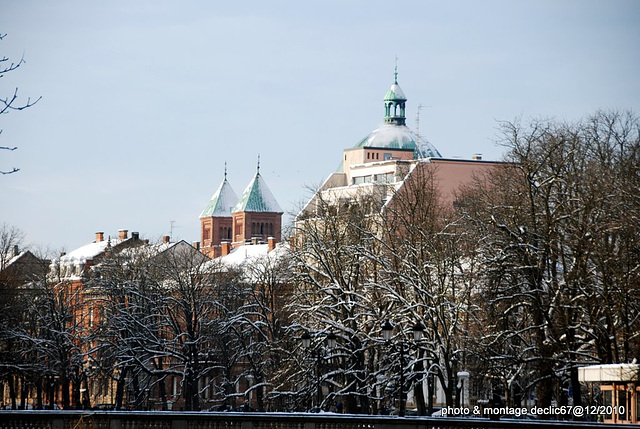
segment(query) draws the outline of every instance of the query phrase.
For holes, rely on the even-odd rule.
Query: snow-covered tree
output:
[[[244,365],[243,377],[251,382],[245,392],[246,396],[255,395],[257,410],[264,411],[267,407],[267,400],[266,393],[279,385],[286,384],[286,380],[281,371],[281,363],[288,350],[290,340],[285,332],[285,328],[289,323],[289,315],[286,307],[291,298],[291,270],[290,255],[286,247],[281,247],[261,257],[249,259],[240,268],[243,278],[240,292],[244,299],[241,305],[231,310],[223,326],[230,333],[235,336],[240,352],[240,358]]]
[[[117,406],[121,406],[125,387],[129,387],[133,393],[131,400],[137,408],[148,407],[149,395],[156,390],[163,409],[167,409],[169,397],[175,394],[166,390],[178,385],[172,380],[180,380],[180,396],[184,397],[185,409],[200,410],[201,393],[211,387],[201,384],[219,365],[213,344],[216,335],[215,326],[218,315],[218,301],[221,284],[226,287],[226,278],[206,265],[207,258],[186,243],[167,243],[130,249],[103,263],[96,272],[92,287],[105,312],[94,353],[115,364],[117,371]]]
[[[477,319],[485,328],[477,344],[476,355],[487,364],[487,376],[500,380],[508,395],[518,390],[535,391],[539,404],[548,405],[554,397],[562,404],[569,400],[564,392],[572,390],[574,404],[582,403],[576,368],[586,362],[629,361],[637,350],[637,339],[630,332],[638,321],[637,270],[638,234],[637,223],[627,221],[638,216],[638,200],[627,189],[638,189],[639,145],[638,120],[630,114],[600,112],[587,120],[573,125],[554,121],[535,121],[526,126],[516,123],[503,123],[503,142],[509,149],[508,164],[481,178],[459,203],[469,222],[469,233],[475,235],[482,262],[481,283],[485,300],[478,302],[484,310],[477,313]],[[624,351],[613,358],[615,350]]]
[[[415,323],[425,325],[424,338],[414,346],[417,350],[410,379],[414,382],[415,399],[420,413],[424,414],[426,405],[421,382],[435,376],[449,406],[456,400],[457,372],[465,368],[466,363],[465,344],[469,323],[470,299],[476,268],[474,253],[464,229],[460,226],[452,205],[443,198],[434,179],[435,171],[429,164],[423,163],[416,166],[405,178],[403,185],[385,207],[381,218],[381,234],[376,235],[381,250],[375,258],[379,274],[375,290],[382,295],[380,300],[388,304],[388,317],[405,328],[398,341],[410,342],[405,335]]]
[[[318,198],[318,214],[308,218],[299,218],[296,224],[294,258],[295,270],[294,293],[295,299],[291,308],[296,325],[290,327],[291,336],[300,337],[304,331],[312,335],[314,351],[304,360],[300,361],[299,384],[307,386],[309,394],[318,390],[318,382],[330,386],[330,393],[318,407],[343,401],[345,412],[369,412],[371,399],[375,397],[374,385],[376,381],[375,374],[381,341],[380,328],[386,309],[384,303],[375,300],[378,295],[371,289],[377,273],[370,255],[376,251],[367,247],[378,245],[372,237],[376,230],[377,223],[370,210],[381,202],[362,194],[357,199],[345,198],[336,205]],[[324,339],[330,332],[338,338],[336,349],[329,351],[323,348]],[[328,369],[329,357],[332,364],[330,371],[324,372],[317,377],[312,376],[314,363]]]

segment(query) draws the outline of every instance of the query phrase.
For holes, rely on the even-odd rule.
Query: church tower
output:
[[[267,242],[270,236],[277,242],[281,242],[281,220],[283,212],[279,205],[260,174],[259,160],[257,170],[252,180],[244,191],[241,198],[232,210],[233,224],[233,241],[234,245],[241,245],[256,238],[258,241]]]
[[[225,169],[224,179],[214,194],[206,207],[200,215],[201,227],[201,251],[206,255],[213,258],[221,255],[221,242],[231,242],[233,238],[232,226],[233,228],[232,210],[238,200],[238,197],[227,180],[226,164]]]

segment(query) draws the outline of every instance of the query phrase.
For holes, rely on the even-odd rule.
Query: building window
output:
[[[381,174],[378,174],[374,176],[374,181],[380,183],[393,183],[394,181],[394,173],[385,173]]]
[[[371,183],[372,181],[372,176],[370,175],[366,175],[368,176],[361,176],[353,177],[352,179],[352,183],[355,185],[365,183]]]
[[[618,391],[617,402],[618,412],[618,416],[619,420],[627,420],[627,413],[629,409],[627,405],[627,392],[624,388],[619,390]]]
[[[607,413],[607,410],[611,412],[613,405],[614,407],[613,400],[613,390],[604,390],[602,391],[603,397],[603,403],[605,412],[604,419],[607,420],[612,420],[613,416],[611,413]]]

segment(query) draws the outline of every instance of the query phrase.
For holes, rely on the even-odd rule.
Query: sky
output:
[[[383,121],[383,97],[392,83],[397,58],[400,85],[407,97],[407,124],[416,131],[420,108],[419,132],[446,157],[469,158],[478,152],[487,160],[501,160],[505,148],[496,144],[498,122],[542,118],[576,121],[602,109],[632,110],[640,115],[640,1],[571,0],[337,1],[171,1],[0,0],[0,55],[25,64],[0,78],[0,98],[9,97],[17,87],[20,100],[42,98],[34,107],[0,116],[0,146],[19,147],[14,151],[0,151],[0,170],[20,169],[16,174],[0,175],[0,222],[24,230],[28,246],[53,252],[70,251],[92,241],[98,230],[115,237],[119,228],[137,232],[153,241],[171,233],[173,240],[199,241],[199,216],[224,177],[226,161],[229,182],[239,196],[252,179],[260,156],[260,173],[283,209],[294,214],[311,193],[339,165],[343,150],[353,146]]]

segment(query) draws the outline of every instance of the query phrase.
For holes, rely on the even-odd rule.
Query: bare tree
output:
[[[289,348],[285,328],[290,322],[287,307],[293,297],[291,293],[291,266],[290,255],[286,248],[280,248],[266,255],[248,260],[240,267],[243,277],[240,294],[244,299],[242,303],[230,313],[224,329],[234,335],[240,348],[240,359],[246,363],[242,376],[251,382],[244,395],[255,395],[258,411],[264,411],[267,406],[266,400],[273,399],[273,395],[266,395],[267,390],[287,382],[281,375],[281,364],[285,357]]]
[[[295,271],[295,299],[291,307],[293,318],[299,322],[288,330],[298,338],[305,331],[314,337],[312,344],[314,350],[307,359],[298,360],[298,377],[310,398],[319,388],[318,383],[329,384],[333,390],[319,407],[338,401],[344,402],[346,413],[370,412],[370,399],[374,396],[375,372],[381,341],[380,326],[383,319],[380,315],[385,311],[381,303],[370,301],[375,295],[371,290],[376,273],[370,256],[375,250],[365,250],[366,246],[377,245],[371,238],[377,229],[377,222],[371,214],[373,210],[380,209],[380,199],[365,195],[347,196],[333,200],[325,200],[318,194],[315,213],[299,217],[296,224],[294,257]],[[314,370],[314,365],[322,365],[326,360],[322,339],[330,333],[337,336],[338,344],[331,357],[335,365],[331,372]],[[310,375],[315,371],[319,373],[315,378]]]
[[[427,402],[431,404],[431,398],[425,398],[423,384],[435,376],[444,394],[446,403],[451,406],[460,399],[457,393],[457,373],[466,367],[466,340],[469,323],[470,299],[477,269],[474,250],[451,205],[441,197],[436,180],[437,172],[435,167],[429,163],[418,163],[405,179],[402,186],[385,207],[381,219],[381,234],[376,235],[380,249],[376,259],[379,275],[375,290],[382,295],[379,300],[388,304],[388,317],[404,327],[404,332],[399,332],[399,341],[412,342],[404,337],[411,327],[417,323],[425,326],[424,339],[414,346],[417,350],[408,367],[419,413],[425,415]],[[434,395],[434,387],[429,387],[428,394]]]
[[[18,91],[18,87],[16,87],[12,93],[0,99],[0,115],[9,113],[11,111],[24,110],[36,104],[42,97],[38,97],[34,102],[29,98],[24,102],[19,102]],[[0,78],[4,77],[6,74],[16,70],[25,63],[24,57],[21,57],[19,61],[15,62],[11,61],[8,57],[2,56],[0,59]],[[14,167],[10,170],[0,170],[0,173],[5,175],[17,172],[19,168]],[[14,146],[0,146],[0,150],[14,151],[18,148]],[[0,34],[0,40],[3,40],[6,36],[6,34]],[[0,129],[0,134],[3,132]]]
[[[182,380],[181,391],[187,410],[200,410],[199,381],[211,366],[208,347],[211,337],[211,313],[215,311],[212,295],[212,286],[202,279],[210,280],[201,270],[206,258],[186,243],[172,243],[171,247],[162,244],[143,246],[123,251],[104,261],[95,271],[95,277],[91,284],[96,299],[105,311],[97,336],[93,353],[117,368],[116,407],[122,408],[126,387],[130,393],[129,402],[136,410],[150,407],[151,393],[157,390],[162,409],[168,409],[168,396],[174,396],[173,392],[167,392],[167,387],[174,378]]]
[[[569,401],[565,392],[573,391],[573,404],[580,404],[582,399],[576,368],[586,362],[629,361],[637,352],[637,339],[632,333],[638,324],[637,270],[637,223],[628,221],[638,216],[638,200],[629,189],[638,189],[639,144],[638,121],[633,115],[614,112],[599,112],[587,120],[574,124],[543,120],[524,126],[517,122],[502,124],[503,142],[509,149],[509,165],[486,176],[467,192],[460,206],[469,220],[469,232],[475,235],[483,261],[483,292],[486,300],[477,303],[484,309],[476,317],[486,327],[475,350],[487,364],[488,375],[504,380],[503,387],[508,394],[516,385],[525,391],[535,389],[539,404],[548,405],[554,397],[562,405]]]

